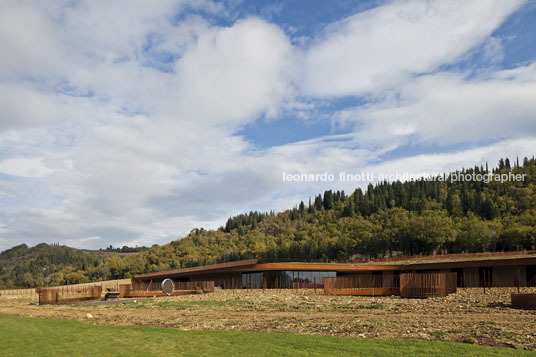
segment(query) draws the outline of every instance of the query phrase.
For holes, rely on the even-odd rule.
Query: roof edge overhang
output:
[[[523,258],[516,258],[489,260],[458,261],[446,262],[417,262],[402,264],[390,264],[378,265],[330,263],[259,263],[257,259],[253,259],[188,268],[144,274],[138,274],[133,277],[135,279],[155,279],[171,277],[184,277],[196,275],[234,273],[271,271],[299,270],[300,271],[321,271],[354,272],[393,271],[427,269],[440,269],[497,266],[536,265],[536,257],[527,257]]]
[[[325,264],[303,263],[261,263],[247,268],[247,271],[285,270],[315,271],[335,271],[339,272],[348,271],[392,271],[401,269],[402,265],[367,265],[345,264]]]
[[[531,265],[536,265],[536,257],[526,257],[524,258],[507,258],[491,260],[481,260],[463,261],[441,262],[414,263],[403,265],[403,269],[422,269],[445,268],[461,268],[478,267],[501,266]]]
[[[164,277],[175,277],[193,274],[207,273],[211,273],[219,271],[225,271],[232,270],[236,268],[244,268],[249,266],[253,266],[258,263],[258,259],[247,259],[249,260],[244,260],[226,263],[222,263],[181,269],[151,273],[137,274],[133,277],[136,279],[147,279]]]

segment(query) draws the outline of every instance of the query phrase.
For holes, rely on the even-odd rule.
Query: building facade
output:
[[[457,287],[516,287],[536,286],[536,250],[511,253],[490,253],[486,256],[470,255],[442,256],[388,260],[351,263],[288,263],[284,262],[274,263],[264,263],[254,259],[174,270],[136,275],[133,279],[133,285],[142,290],[150,284],[154,286],[163,280],[169,278],[176,282],[193,281],[214,281],[216,289],[257,289],[322,288],[325,277],[352,276],[368,276],[374,287],[390,287],[395,284],[400,273],[457,272]]]

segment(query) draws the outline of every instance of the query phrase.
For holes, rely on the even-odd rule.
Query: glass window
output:
[[[242,275],[242,287],[246,289],[259,289],[263,288],[273,289],[304,288],[323,288],[324,280],[325,277],[335,277],[337,272],[313,271],[266,271],[268,272],[244,273]]]

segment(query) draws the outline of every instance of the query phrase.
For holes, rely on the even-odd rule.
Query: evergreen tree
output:
[[[323,209],[323,202],[322,197],[323,196],[319,195],[315,197],[314,207],[316,210],[320,210]]]
[[[324,192],[323,205],[324,209],[326,210],[330,210],[333,206],[333,194],[331,190],[329,190]]]

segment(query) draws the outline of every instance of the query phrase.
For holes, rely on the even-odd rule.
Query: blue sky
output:
[[[193,227],[218,228],[229,215],[255,210],[283,210],[327,189],[351,191],[357,186],[365,187],[369,182],[284,182],[281,174],[292,173],[437,173],[485,163],[495,164],[501,157],[534,156],[536,118],[536,1],[252,1],[167,0],[158,2],[113,0],[105,2],[87,1],[0,1],[0,250],[22,243],[57,242],[83,248],[99,248],[107,246],[162,244],[186,235]]]

